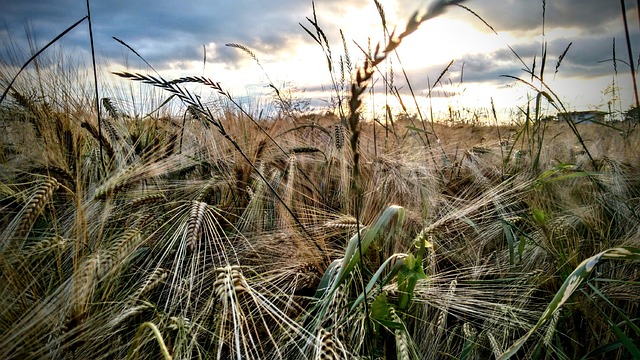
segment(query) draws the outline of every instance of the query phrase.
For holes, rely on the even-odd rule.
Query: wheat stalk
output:
[[[191,76],[168,81],[159,76],[157,77],[135,73],[123,72],[114,72],[115,75],[125,78],[149,84],[163,89],[172,93],[180,99],[186,104],[191,106],[203,115],[206,120],[217,128],[219,133],[228,141],[256,173],[267,186],[271,192],[282,205],[298,226],[311,240],[311,234],[289,206],[285,202],[265,177],[258,169],[256,165],[247,155],[240,146],[237,141],[233,139],[227,131],[222,122],[214,117],[210,110],[201,103],[199,97],[193,95],[188,91],[178,85],[188,83],[196,83],[205,85],[233,101],[230,95],[223,90],[219,83],[205,77]],[[323,247],[314,241],[314,244],[321,253],[323,253]],[[239,106],[243,113],[248,114]]]

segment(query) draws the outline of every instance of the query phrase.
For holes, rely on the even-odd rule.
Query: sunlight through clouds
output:
[[[616,78],[611,60],[613,56],[613,39],[617,39],[616,58],[626,58],[618,5],[596,0],[582,1],[578,7],[573,0],[547,2],[545,10],[545,25],[543,37],[543,8],[540,2],[472,0],[462,3],[466,8],[451,5],[445,13],[422,24],[398,49],[399,60],[394,53],[379,69],[384,72],[394,72],[394,84],[401,92],[409,89],[401,70],[407,71],[413,88],[423,95],[452,60],[452,65],[441,79],[441,85],[450,87],[433,89],[430,104],[444,112],[453,104],[469,107],[488,107],[492,98],[505,109],[522,104],[527,89],[514,89],[515,81],[502,75],[531,78],[523,69],[528,68],[540,71],[543,43],[547,43],[546,79],[566,105],[572,109],[597,108],[606,103],[602,92],[615,81],[623,108],[631,103],[631,84],[626,69],[620,69]],[[130,66],[130,70],[146,71],[144,64],[111,37],[119,37],[147,60],[166,78],[193,75],[207,76],[218,81],[233,94],[258,97],[269,94],[269,79],[278,87],[287,84],[305,92],[299,96],[313,95],[313,104],[326,104],[331,98],[332,79],[323,50],[300,26],[312,27],[307,19],[314,16],[311,2],[280,0],[267,3],[251,0],[228,2],[201,0],[179,5],[171,4],[160,6],[149,0],[134,3],[118,1],[94,4],[93,19],[98,60],[117,71]],[[385,40],[381,17],[374,1],[356,0],[345,1],[319,0],[314,3],[318,23],[330,45],[334,80],[339,77],[340,60],[346,61],[341,30],[344,37],[352,69],[364,62],[367,51]],[[2,53],[10,52],[10,43],[28,50],[28,40],[24,33],[24,23],[28,24],[36,45],[40,46],[83,15],[84,8],[68,0],[59,2],[54,6],[44,1],[19,2],[13,0],[5,2],[0,21],[4,21]],[[388,32],[402,32],[414,11],[425,11],[440,1],[380,0]],[[63,40],[66,47],[83,62],[89,57],[87,28],[80,26]],[[242,51],[225,47],[228,43],[240,44],[255,53],[264,71]],[[557,73],[553,70],[568,43],[572,44]],[[377,74],[374,78],[376,91],[382,90],[383,81]],[[632,40],[638,41],[638,27],[632,23]],[[457,83],[463,83],[453,90],[450,85]],[[205,65],[203,51],[207,52]]]

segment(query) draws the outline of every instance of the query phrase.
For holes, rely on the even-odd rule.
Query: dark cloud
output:
[[[605,31],[612,25],[621,25],[621,8],[619,2],[613,1],[591,0],[565,0],[561,1],[546,1],[544,12],[544,21],[546,30],[562,28],[576,28],[587,34],[600,33]],[[500,32],[541,32],[543,20],[543,1],[504,0],[500,1],[488,0],[474,0],[464,4],[471,9],[496,30]],[[630,15],[635,14],[635,2],[626,0],[627,8]],[[480,27],[486,27],[476,19],[475,24]],[[465,11],[457,10],[459,14]]]
[[[457,60],[453,64],[442,76],[438,85],[436,88],[440,88],[444,85],[449,85],[463,83],[490,83],[494,85],[502,85],[513,81],[502,76],[505,75],[511,75],[518,76],[521,72],[521,68],[515,61],[503,62],[495,60],[494,54],[473,54]],[[423,92],[428,92],[428,87],[430,83],[433,88],[434,83],[440,76],[446,68],[448,64],[440,64],[435,66],[431,66],[414,70],[408,72],[408,76],[412,83],[412,87]],[[396,85],[400,88],[407,88],[406,84],[402,80],[398,80]]]
[[[612,75],[614,71],[612,60],[614,56],[613,42],[615,37],[595,35],[591,36],[560,38],[549,41],[547,45],[545,71],[546,75],[556,73],[564,78],[579,78],[583,79],[599,77],[605,75]],[[493,81],[501,75],[509,75],[518,76],[524,74],[523,69],[533,69],[535,60],[536,74],[539,74],[543,56],[542,43],[534,42],[519,44],[503,48],[489,53],[467,54],[457,61],[465,63],[464,73],[466,80],[474,82]],[[617,35],[616,59],[626,59],[626,48],[622,48],[624,39],[621,33]],[[638,37],[634,35],[633,41],[640,41]],[[560,58],[564,52],[564,58]]]
[[[192,2],[141,0],[134,1],[112,0],[92,3],[92,19],[96,48],[99,53],[113,59],[119,58],[125,49],[111,38],[115,36],[128,44],[153,64],[161,67],[170,62],[202,59],[202,44],[216,43],[219,50],[210,61],[238,61],[242,59],[236,52],[223,50],[225,43],[238,43],[258,52],[277,54],[285,51],[298,41],[303,41],[304,34],[297,22],[304,20],[305,14],[311,15],[311,4],[295,0],[266,2],[254,0],[242,0],[232,1],[216,0]],[[38,45],[42,46],[76,21],[86,15],[86,8],[68,0],[62,0],[54,2],[39,0],[35,1],[5,1],[0,21],[5,23],[10,37],[18,43],[26,43],[24,24],[30,24],[32,36],[38,40]],[[86,48],[88,43],[88,30],[86,24],[81,25],[65,36],[65,45]],[[322,5],[335,6],[338,1],[321,1]]]
[[[202,44],[214,43],[221,44],[232,42],[239,43],[261,52],[277,52],[285,50],[296,41],[311,41],[297,23],[309,26],[304,17],[312,17],[311,2],[296,0],[263,1],[255,0],[205,0],[194,2],[139,0],[132,2],[128,0],[112,0],[92,2],[92,17],[97,46],[110,57],[120,53],[119,45],[110,38],[115,36],[127,42],[136,49],[154,47],[168,51],[164,57],[169,58],[176,55],[169,44],[175,44],[179,56],[192,56],[200,51]],[[42,0],[21,1],[15,0],[4,0],[0,22],[6,23],[10,36],[23,40],[23,27],[28,21],[33,27],[33,34],[42,42],[49,40],[86,14],[86,8],[76,1],[60,0],[53,2]],[[616,1],[588,0],[563,0],[559,1],[546,1],[545,24],[547,31],[559,28],[576,28],[589,35],[606,33],[612,25],[621,31],[620,6]],[[543,1],[504,0],[475,0],[463,3],[484,19],[499,32],[541,32]],[[320,21],[330,39],[337,39],[339,29],[329,20],[350,8],[358,9],[371,4],[369,0],[318,0],[315,5]],[[462,9],[453,7],[447,16],[468,18],[470,22],[482,28],[482,23]],[[85,46],[87,27],[83,25],[67,36],[80,45]],[[415,10],[420,3],[412,0],[399,0],[401,18]],[[387,16],[391,18],[392,1],[381,0],[382,5],[387,8]],[[631,15],[635,14],[635,2],[627,0],[627,7]],[[153,59],[162,61],[163,55],[154,51]],[[189,52],[178,47],[191,46],[194,50]]]

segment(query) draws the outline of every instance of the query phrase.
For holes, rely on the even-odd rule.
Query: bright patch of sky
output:
[[[628,62],[620,4],[614,1],[588,0],[527,1],[521,0],[470,0],[462,3],[489,24],[497,34],[473,14],[461,7],[451,6],[446,13],[423,24],[417,32],[405,39],[397,52],[379,69],[388,76],[393,70],[393,80],[410,112],[416,112],[401,70],[406,72],[422,112],[448,113],[451,108],[473,113],[473,109],[489,109],[492,102],[507,113],[518,106],[523,107],[535,94],[533,88],[513,78],[517,77],[539,88],[543,86],[522,69],[528,68],[540,72],[543,44],[548,44],[544,81],[569,110],[596,109],[607,111],[612,100],[616,101],[614,109],[625,110],[634,103],[629,67],[620,61]],[[299,24],[316,33],[307,17],[313,18],[312,3],[296,0],[239,0],[200,0],[185,2],[145,0],[135,1],[115,0],[107,2],[92,2],[94,39],[104,77],[109,77],[109,71],[125,70],[152,73],[134,54],[111,37],[117,37],[135,49],[165,78],[197,75],[219,81],[232,95],[258,103],[273,95],[270,83],[308,100],[320,110],[329,104],[333,87],[325,56],[321,49]],[[3,73],[11,73],[10,65],[19,65],[28,58],[29,45],[24,29],[27,24],[36,48],[43,46],[66,28],[86,15],[85,2],[76,0],[44,1],[4,0],[0,21],[6,25],[0,32],[0,56],[5,63]],[[333,81],[340,81],[340,59],[346,60],[340,30],[344,35],[352,65],[361,65],[369,48],[384,40],[381,18],[374,0],[316,0],[315,5],[317,20],[331,46]],[[401,32],[412,12],[430,5],[430,1],[380,0],[389,31]],[[77,56],[89,66],[88,28],[86,21],[64,37],[63,50]],[[634,64],[638,64],[640,37],[636,1],[625,0],[634,54]],[[378,75],[374,87],[377,98],[365,98],[369,113],[382,112],[386,100],[396,110],[400,108],[398,101],[384,96],[383,80]],[[241,49],[226,47],[227,43],[240,44],[253,52],[260,64]],[[25,51],[12,59],[10,42]],[[434,88],[429,89],[452,60],[452,64]],[[556,65],[568,46],[567,51],[556,73]],[[615,74],[612,58],[618,60]],[[616,87],[614,100],[611,86]],[[544,37],[542,25],[544,9]]]

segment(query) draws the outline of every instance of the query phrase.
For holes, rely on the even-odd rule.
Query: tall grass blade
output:
[[[590,275],[593,270],[601,260],[606,259],[629,260],[640,260],[640,249],[628,247],[621,247],[605,250],[583,261],[567,278],[547,307],[534,327],[530,329],[527,333],[508,348],[498,359],[503,360],[507,359],[516,354],[528,339],[544,324],[553,317],[554,312],[558,310]]]

